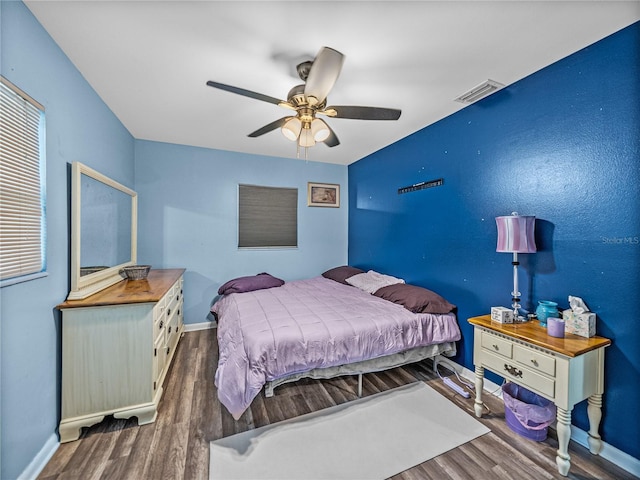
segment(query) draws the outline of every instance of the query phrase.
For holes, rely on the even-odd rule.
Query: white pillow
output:
[[[404,279],[397,278],[392,276],[379,273],[372,270],[367,271],[369,272],[354,275],[344,280],[347,282],[347,283],[371,294],[372,294],[381,288],[387,286],[400,283],[405,283]]]

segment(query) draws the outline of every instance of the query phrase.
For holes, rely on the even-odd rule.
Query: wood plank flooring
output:
[[[239,421],[235,421],[218,400],[213,380],[218,356],[216,329],[186,333],[179,343],[175,358],[164,384],[165,389],[156,423],[138,427],[136,419],[121,420],[110,417],[98,425],[85,429],[78,441],[62,444],[41,473],[40,479],[130,479],[134,480],[179,479],[208,479],[209,441],[356,399],[357,377],[345,377],[322,381],[306,380],[277,387],[273,398],[265,398],[262,392]],[[557,474],[555,459],[557,443],[552,430],[546,442],[537,443],[516,435],[505,425],[502,401],[490,395],[485,395],[484,399],[490,411],[481,420],[492,432],[395,476],[393,480],[452,479],[576,479],[621,480],[637,478],[579,445],[570,442],[571,468],[568,478]],[[432,370],[430,362],[423,362],[379,373],[365,375],[363,379],[363,397],[417,381],[425,382],[473,415],[473,400],[463,398],[447,388]],[[441,365],[441,373],[448,373]]]

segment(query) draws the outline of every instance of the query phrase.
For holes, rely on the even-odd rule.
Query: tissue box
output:
[[[573,311],[569,309],[563,311],[563,319],[565,323],[565,332],[585,337],[591,337],[595,335],[596,325],[596,314],[592,312],[588,312],[579,314],[573,312]]]
[[[513,310],[505,307],[491,307],[491,320],[500,323],[513,323],[514,319],[513,314]]]

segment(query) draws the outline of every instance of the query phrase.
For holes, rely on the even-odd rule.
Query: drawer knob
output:
[[[504,366],[504,370],[511,374],[513,376],[522,378],[522,371],[513,366],[505,364]]]
[[[170,316],[171,314],[171,309],[169,308],[167,312],[167,316]]]
[[[493,350],[499,351],[499,346],[497,344],[493,344],[492,347],[495,349]]]
[[[159,324],[159,329],[162,329],[164,325],[164,323],[162,319]]]
[[[531,359],[531,363],[535,366],[537,367],[539,365],[537,360],[535,359]]]

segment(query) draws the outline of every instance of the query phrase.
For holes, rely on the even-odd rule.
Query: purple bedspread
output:
[[[267,382],[295,373],[350,363],[396,353],[416,347],[459,340],[460,332],[454,314],[414,314],[401,306],[371,295],[351,286],[347,286],[323,277],[316,277],[311,279],[289,282],[280,287],[227,295],[214,304],[211,310],[218,315],[219,360],[215,378],[219,398],[235,419],[239,418]]]

